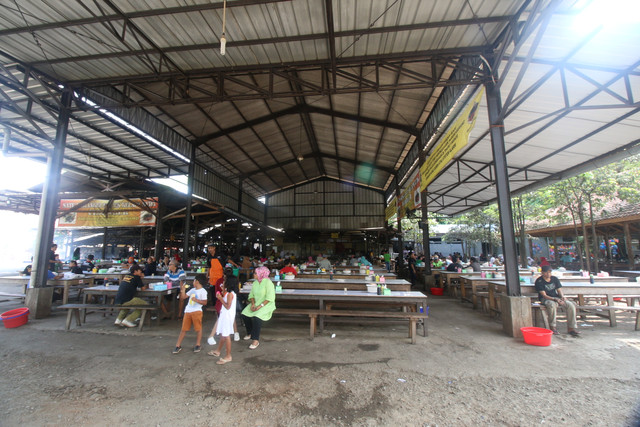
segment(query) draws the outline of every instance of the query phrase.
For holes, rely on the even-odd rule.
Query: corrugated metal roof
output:
[[[48,148],[55,131],[55,117],[61,84],[123,116],[168,147],[163,148],[75,100],[65,165],[106,181],[123,176],[158,176],[186,172],[192,144],[197,146],[195,160],[231,183],[239,184],[255,198],[324,177],[362,185],[387,194],[410,173],[419,151],[410,147],[428,142],[417,136],[430,115],[439,120],[451,112],[435,103],[453,86],[485,83],[492,54],[506,53],[496,65],[500,73],[511,64],[500,89],[506,106],[505,131],[513,190],[525,190],[541,180],[550,180],[632,143],[638,128],[638,28],[604,28],[590,35],[578,34],[570,24],[584,3],[572,1],[424,0],[238,0],[226,2],[226,55],[220,55],[219,42],[222,32],[223,2],[163,0],[70,3],[58,0],[0,4],[0,88],[4,93],[0,121],[13,129],[11,151],[38,152]],[[429,187],[431,211],[453,214],[495,199],[487,114],[484,100],[469,145]],[[513,29],[529,31],[517,53],[508,36]]]

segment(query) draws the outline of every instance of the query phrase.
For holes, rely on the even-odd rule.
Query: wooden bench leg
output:
[[[548,317],[546,310],[547,309],[543,306],[541,306],[540,309],[541,316],[544,324],[544,326],[546,329],[550,329],[550,327]]]
[[[147,313],[148,310],[144,309],[142,309],[141,317],[139,322],[138,329],[141,332],[143,329],[144,324]]]
[[[316,325],[317,315],[313,314],[311,314],[309,315],[310,319],[310,340],[314,340],[315,335],[316,331]]]
[[[414,344],[416,343],[416,333],[417,335],[416,327],[417,319],[413,318],[411,318],[410,321],[410,333],[411,343]]]
[[[636,331],[640,331],[640,311],[638,311],[636,315],[636,320],[635,329]]]
[[[73,314],[72,312],[76,310],[73,309],[67,309],[66,329],[67,330],[71,329],[70,328],[71,321]]]

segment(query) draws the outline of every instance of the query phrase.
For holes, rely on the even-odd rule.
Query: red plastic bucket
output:
[[[4,324],[5,328],[13,328],[18,327],[27,323],[28,321],[29,309],[25,307],[3,312],[0,316]]]
[[[444,288],[433,287],[430,289],[432,295],[443,295]]]
[[[550,346],[551,344],[553,332],[548,329],[536,327],[524,327],[520,329],[523,334],[524,340],[526,344],[538,346]]]

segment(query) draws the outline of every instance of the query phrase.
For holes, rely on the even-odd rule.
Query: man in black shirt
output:
[[[551,266],[547,265],[541,268],[541,275],[535,282],[535,288],[539,295],[539,299],[546,307],[548,314],[550,327],[554,334],[559,334],[556,328],[556,314],[558,306],[565,307],[567,313],[568,333],[575,337],[581,333],[577,331],[576,308],[574,303],[563,296],[562,286],[558,278],[551,274]]]
[[[154,257],[150,256],[149,258],[148,256],[147,262],[144,268],[144,275],[147,276],[152,276],[156,275],[157,269],[157,264]]]
[[[416,261],[416,256],[414,252],[411,252],[408,259],[408,266],[410,277],[411,284],[415,286],[417,278]]]
[[[134,306],[145,305],[149,304],[139,297],[135,297],[137,289],[145,290],[148,287],[141,281],[144,276],[142,268],[136,264],[130,268],[130,273],[121,280],[115,300],[115,304],[126,306],[129,305]],[[141,310],[134,310],[129,314],[129,309],[122,309],[115,321],[115,325],[121,326],[132,327],[136,326],[135,321],[141,316]]]
[[[91,255],[88,255],[86,260],[83,264],[85,271],[92,271],[95,267],[94,262],[93,264],[94,259],[94,255],[90,254]]]
[[[446,271],[455,272],[462,268],[462,266],[458,258],[454,256],[453,261],[453,262],[447,266]]]
[[[76,261],[75,260],[71,260],[69,263],[70,271],[71,273],[76,274],[83,274],[83,273],[82,269],[78,266]]]

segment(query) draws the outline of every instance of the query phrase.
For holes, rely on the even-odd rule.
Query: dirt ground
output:
[[[265,323],[260,348],[249,351],[247,341],[233,343],[233,362],[223,366],[216,365],[205,341],[203,353],[192,353],[196,334],[188,334],[181,354],[171,354],[180,329],[178,322],[169,320],[140,332],[113,327],[113,318],[92,313],[83,327],[64,332],[65,315],[59,312],[44,320],[30,320],[27,325],[12,329],[0,329],[0,426],[37,425],[127,425],[162,426],[184,425],[293,426],[370,426],[377,425],[450,426],[501,425],[625,426],[638,425],[640,414],[640,332],[634,331],[631,314],[624,314],[616,329],[593,317],[582,323],[583,337],[555,336],[551,347],[535,347],[504,335],[501,323],[446,296],[430,298],[429,337],[418,337],[417,345],[409,344],[406,324],[382,325],[328,324],[323,334],[311,342],[308,338],[308,322],[282,318]],[[20,306],[14,302],[2,302],[0,311]],[[212,328],[212,313],[205,314],[206,330]],[[560,323],[559,329],[566,332],[566,324]]]

